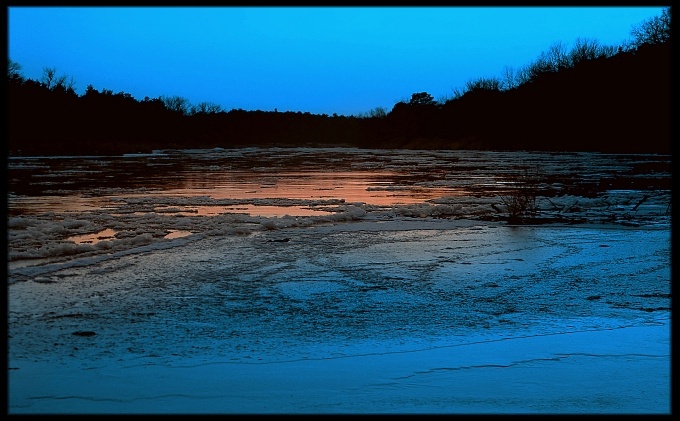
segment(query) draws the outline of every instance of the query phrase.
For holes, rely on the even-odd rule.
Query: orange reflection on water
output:
[[[185,237],[194,234],[190,231],[182,230],[171,230],[168,234],[163,237],[166,239],[172,239]]]
[[[96,233],[73,236],[66,239],[69,241],[75,242],[77,244],[96,244],[103,241],[113,240],[117,232],[114,230],[108,228]],[[170,232],[162,238],[168,239],[172,239],[184,237],[193,234],[191,231],[181,230],[170,230]]]
[[[292,216],[308,216],[327,215],[333,213],[328,211],[319,209],[315,209],[304,206],[287,206],[265,205],[240,204],[227,206],[221,205],[209,205],[193,206],[173,207],[173,211],[165,210],[161,207],[155,208],[155,212],[166,215],[199,216],[214,216],[229,213],[249,214],[253,216],[262,216],[266,217],[287,215]],[[138,215],[144,214],[141,212],[134,213]]]
[[[101,241],[106,241],[114,239],[116,232],[112,229],[105,229],[97,233],[81,235],[69,237],[67,240],[75,242],[77,244],[95,244]]]
[[[80,195],[70,194],[71,195],[51,196],[19,196],[21,197],[14,196],[8,197],[8,209],[17,213],[45,213],[52,212],[56,213],[69,212],[78,212],[98,210],[102,209],[109,200],[105,197],[81,197]]]
[[[285,171],[274,174],[250,171],[214,170],[207,168],[203,171],[187,171],[180,174],[175,185],[168,188],[155,188],[152,181],[141,193],[135,189],[129,190],[121,189],[113,194],[100,194],[94,186],[91,191],[66,193],[60,196],[55,195],[34,197],[15,196],[8,199],[9,207],[13,212],[22,213],[109,211],[115,216],[126,214],[137,215],[152,212],[162,215],[191,215],[212,216],[227,213],[240,213],[267,217],[288,215],[293,216],[309,216],[329,214],[327,210],[317,210],[304,206],[281,206],[273,203],[226,205],[217,205],[197,203],[172,204],[172,198],[190,198],[205,197],[216,200],[243,200],[290,199],[320,201],[333,200],[387,207],[399,205],[420,203],[431,199],[453,194],[453,189],[402,185],[396,182],[400,174],[387,171]],[[131,206],[127,213],[111,200],[120,199],[150,199],[148,205],[139,207]],[[153,203],[153,198],[166,198],[164,205],[158,205]]]
[[[246,204],[244,205],[228,206],[224,207],[220,206],[203,206],[197,207],[197,215],[212,216],[227,213],[246,213],[255,216],[271,217],[288,215],[291,216],[311,216],[326,215],[332,213],[327,211],[312,209],[307,207],[295,206],[278,206],[254,205]]]
[[[183,177],[183,185],[177,188],[160,191],[153,191],[154,195],[161,194],[165,196],[199,196],[206,195],[214,199],[275,199],[284,198],[310,200],[342,199],[349,203],[359,202],[379,206],[387,206],[418,203],[444,195],[452,189],[404,186],[396,186],[393,181],[397,177],[396,173],[384,171],[379,172],[361,171],[328,172],[320,171],[291,171],[274,174],[267,174],[239,171],[220,171],[213,173]]]

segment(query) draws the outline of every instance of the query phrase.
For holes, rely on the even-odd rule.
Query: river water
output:
[[[10,157],[8,165],[9,214],[35,213],[47,211],[72,212],[108,208],[114,199],[149,197],[205,197],[216,200],[231,200],[246,207],[225,207],[209,210],[201,206],[182,208],[201,214],[217,214],[219,210],[265,216],[292,214],[300,211],[278,203],[273,199],[296,199],[310,202],[339,200],[386,207],[416,203],[448,196],[464,195],[493,196],[514,186],[518,178],[527,173],[537,178],[549,195],[580,194],[586,196],[613,190],[647,190],[670,189],[670,155],[620,155],[589,153],[551,153],[468,151],[400,151],[386,150],[278,148],[254,149],[160,151],[147,155],[129,155],[114,157]],[[268,205],[262,205],[264,199],[272,199]],[[302,214],[313,215],[314,211],[310,209]]]
[[[198,233],[219,230],[228,224],[237,230],[248,231],[258,225],[266,227],[355,219],[360,216],[397,215],[420,217],[450,217],[468,219],[498,219],[507,214],[509,201],[523,188],[530,187],[540,216],[561,221],[617,222],[636,223],[640,221],[653,222],[670,216],[670,155],[618,155],[591,153],[542,153],[520,152],[367,150],[347,148],[251,148],[247,149],[180,150],[158,151],[152,154],[105,157],[10,157],[8,164],[8,204],[10,260],[13,266],[42,262],[47,258],[56,258],[126,247]],[[103,241],[108,244],[100,249],[86,248]]]
[[[661,413],[670,412],[670,341],[671,277],[669,156],[457,151],[404,151],[341,149],[248,149],[240,150],[162,151],[152,154],[115,157],[52,157],[10,158],[8,176],[9,326],[9,406],[12,413]],[[536,199],[536,214],[521,224],[509,223],[506,204],[518,196]]]

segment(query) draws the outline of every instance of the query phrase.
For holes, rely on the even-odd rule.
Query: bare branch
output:
[[[56,76],[56,68],[52,67],[44,67],[43,70],[43,74],[41,80],[42,83],[49,89],[51,89],[53,83]]]

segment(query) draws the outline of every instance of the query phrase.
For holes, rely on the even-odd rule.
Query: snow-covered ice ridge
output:
[[[465,220],[507,221],[508,203],[514,196],[531,194],[536,210],[526,223],[609,223],[636,226],[664,225],[670,222],[670,156],[581,153],[368,150],[349,148],[249,148],[245,149],[171,150],[117,157],[26,157],[9,159],[8,220],[9,270],[21,275],[23,267],[157,247],[179,244],[179,234],[197,238],[206,236],[247,235],[262,231],[369,220],[392,220],[396,218],[443,218]],[[85,243],[73,240],[87,234],[94,240]],[[270,214],[257,214],[267,208]],[[98,233],[110,233],[98,239]]]

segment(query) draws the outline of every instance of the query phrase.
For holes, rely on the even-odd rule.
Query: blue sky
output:
[[[425,91],[440,99],[452,96],[454,89],[463,87],[467,81],[481,77],[500,77],[506,66],[517,69],[530,63],[557,41],[570,47],[577,38],[595,39],[604,45],[618,45],[629,38],[632,27],[651,17],[660,15],[663,7],[512,7],[309,7],[120,7],[8,7],[8,52],[11,59],[21,65],[25,77],[39,80],[45,67],[55,67],[58,75],[73,77],[80,95],[90,83],[96,88],[128,93],[138,99],[177,95],[186,98],[190,103],[213,102],[225,109],[299,111],[323,114],[356,115],[380,106],[390,111],[396,102],[409,99],[412,93]]]

